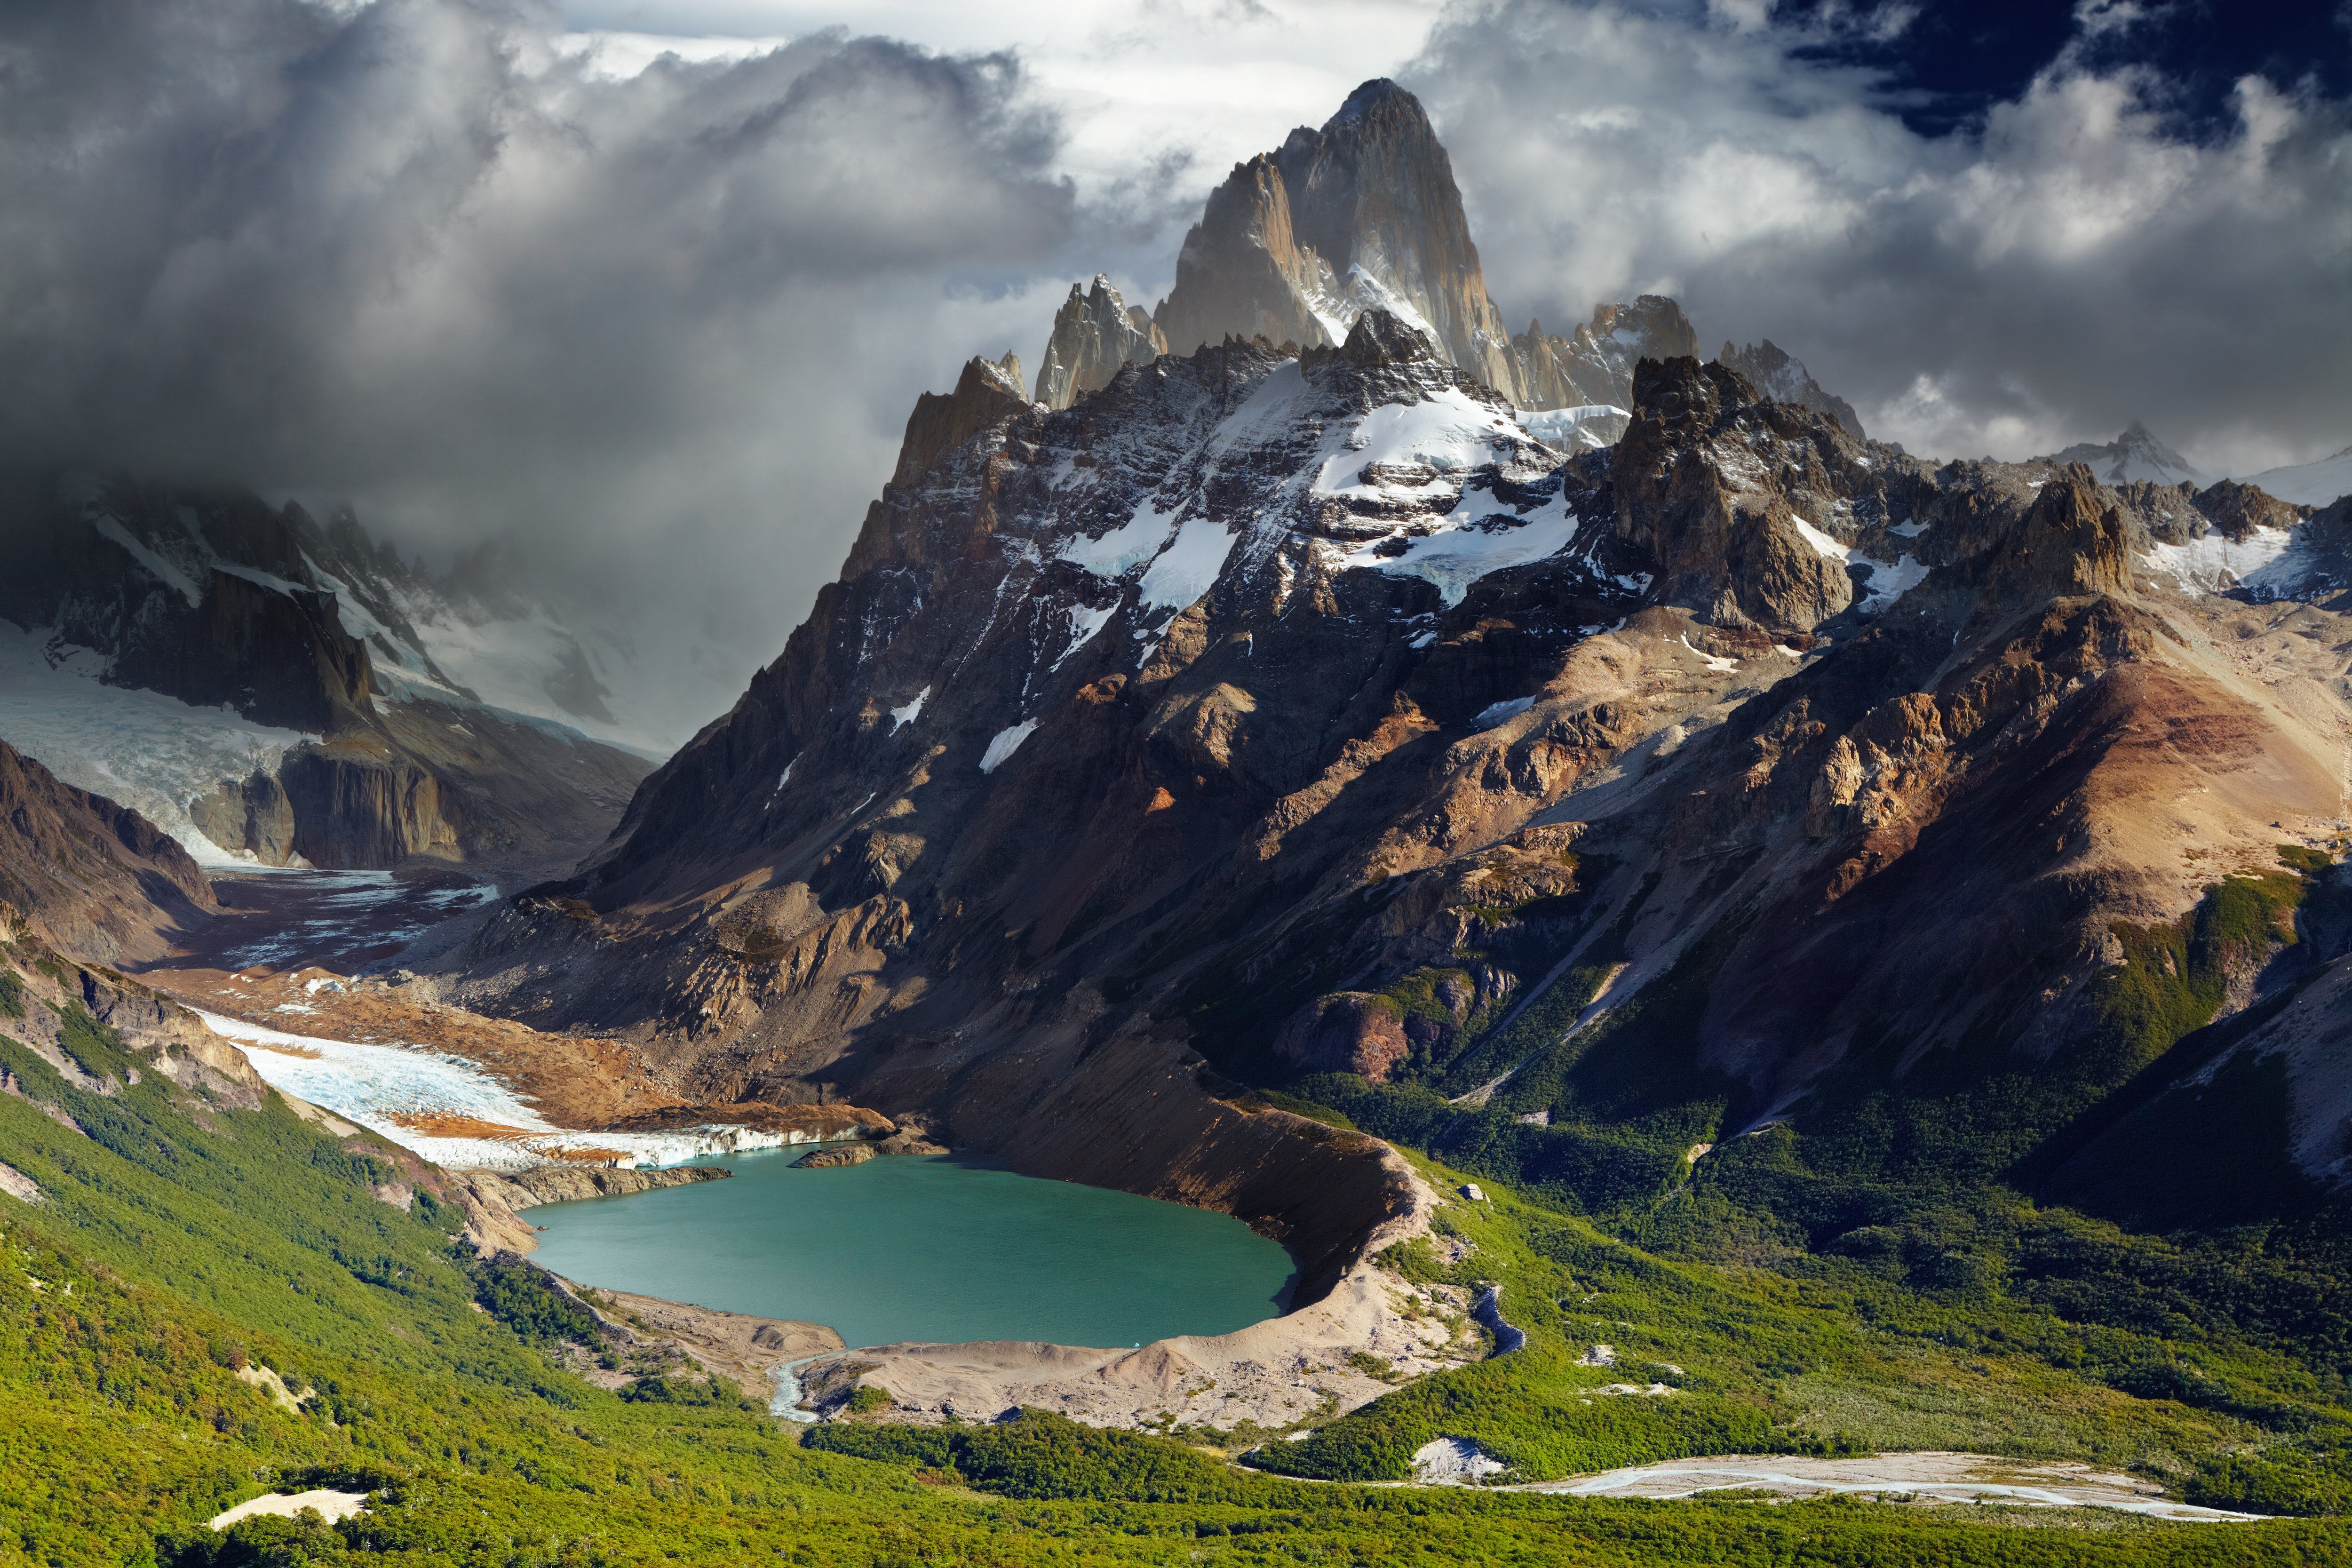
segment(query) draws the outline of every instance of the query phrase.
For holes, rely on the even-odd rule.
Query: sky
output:
[[[1850,0],[1092,0],[1059,5],[791,0],[0,0],[0,466],[134,471],[356,508],[369,527],[434,563],[494,542],[522,587],[636,648],[675,742],[724,709],[831,578],[888,468],[915,395],[950,385],[964,358],[1014,350],[1034,369],[1058,300],[1097,269],[1147,307],[1167,288],[1184,228],[1231,164],[1328,115],[1358,81],[1389,74],[1423,97],[1453,158],[1493,294],[1509,320],[1563,330],[1606,300],[1673,292],[1708,347],[1770,336],[1857,406],[1871,431],[1927,455],[2027,457],[2143,421],[2210,470],[2245,473],[2352,444],[2352,5],[2106,0],[2026,6]]]

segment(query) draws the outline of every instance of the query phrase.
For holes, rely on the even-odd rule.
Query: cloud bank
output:
[[[735,63],[665,62],[617,81],[560,52],[552,14],[453,0],[386,0],[360,7],[235,0],[168,6],[105,0],[68,7],[13,7],[0,25],[0,461],[170,475],[356,503],[375,526],[441,556],[488,539],[507,542],[543,588],[626,619],[667,658],[726,664],[677,721],[685,731],[716,713],[830,574],[883,474],[913,395],[1028,315],[1019,292],[1074,237],[1076,198],[1054,166],[1059,131],[1006,55],[942,57],[900,43],[821,34]]]
[[[1182,229],[1230,163],[1325,116],[1361,77],[1394,73],[1428,102],[1466,193],[1491,289],[1508,314],[1561,329],[1601,301],[1648,289],[1679,294],[1707,343],[1771,336],[1859,406],[1874,430],[1930,455],[2027,455],[2146,421],[2209,468],[2243,471],[2330,452],[2351,438],[2352,136],[2344,103],[2307,82],[2244,79],[2219,128],[2118,42],[2114,6],[2084,7],[2072,44],[2018,92],[1948,133],[1906,125],[1905,94],[1838,39],[1899,47],[1914,7],[1654,0],[1118,0],[941,7],[898,0],[854,18],[901,38],[851,37],[818,0],[87,0],[0,9],[0,466],[129,470],[355,505],[371,527],[437,559],[496,541],[531,589],[619,632],[669,679],[672,741],[723,710],[829,578],[888,468],[910,402],[974,353],[1034,354],[1067,282],[1106,268],[1133,300],[1165,290]]]
[[[1637,290],[1677,294],[1708,346],[1769,335],[1859,406],[1871,429],[1930,455],[2029,456],[2145,420],[2215,469],[2242,472],[2334,450],[2351,439],[2352,120],[2315,88],[2242,78],[2219,135],[2184,130],[2166,78],[2115,58],[2113,7],[2079,7],[2078,39],[1980,121],[1933,138],[1906,128],[1902,100],[1879,75],[1825,58],[1835,27],[1902,28],[1906,7],[1878,7],[1783,25],[1763,5],[1516,3],[1458,9],[1402,77],[1429,103],[1465,187],[1491,289],[1517,322],[1538,311],[1554,327]]]

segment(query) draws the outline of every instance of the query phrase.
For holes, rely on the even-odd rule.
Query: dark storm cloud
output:
[[[1958,131],[1927,136],[1906,124],[1885,77],[1824,52],[1819,18],[1778,23],[1768,6],[1517,3],[1467,13],[1441,29],[1406,79],[1431,104],[1466,192],[1492,290],[1516,321],[1535,310],[1555,326],[1638,289],[1677,293],[1707,347],[1769,335],[1859,405],[1872,427],[1931,453],[2024,455],[2083,437],[2107,438],[2137,416],[2214,468],[2242,471],[2335,450],[2351,437],[2352,137],[2344,106],[2310,84],[2249,75],[2232,88],[2226,126],[2189,128],[2171,110],[2175,86],[2157,68],[2120,61],[2097,5],[2080,8],[2079,36],[2019,92]],[[1901,7],[1870,13],[1899,26]]]
[[[118,1],[0,12],[0,457],[230,482],[361,504],[363,518],[410,543],[447,550],[499,537],[548,585],[632,613],[643,636],[712,639],[751,661],[772,655],[878,487],[910,400],[1011,319],[1003,295],[1072,240],[1075,199],[1050,170],[1058,134],[1006,57],[941,58],[902,44],[823,35],[735,65],[660,64],[625,81],[600,78],[561,54],[551,11],[454,0],[381,0],[369,5],[231,0],[163,5]]]

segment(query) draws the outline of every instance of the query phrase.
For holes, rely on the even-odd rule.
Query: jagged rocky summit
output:
[[[2168,486],[2184,482],[2202,489],[2215,479],[2154,435],[2144,424],[2136,420],[2113,443],[2079,443],[2041,460],[2058,464],[2081,463],[2089,466],[2103,482],[2116,485],[2141,481]]]
[[[1322,129],[1297,128],[1279,149],[1236,165],[1182,241],[1173,288],[1150,313],[1125,301],[1105,276],[1073,289],[1056,315],[1035,384],[1034,399],[1055,410],[1108,384],[1122,367],[1237,338],[1299,348],[1334,346],[1367,310],[1387,310],[1432,339],[1442,356],[1522,409],[1562,412],[1531,429],[1563,450],[1603,447],[1622,433],[1637,362],[1696,355],[1698,336],[1675,300],[1657,294],[1600,306],[1565,338],[1544,331],[1538,320],[1514,336],[1489,295],[1448,157],[1417,98],[1384,78],[1362,84]],[[1769,342],[1732,353],[1743,374],[1780,396],[1829,411],[1858,437],[1863,429],[1851,406],[1819,387],[1801,363]]]
[[[275,508],[245,492],[71,479],[8,497],[0,531],[0,736],[64,776],[122,800],[196,854],[219,864],[390,867],[412,858],[525,864],[575,855],[603,835],[650,763],[559,723],[489,705],[436,660],[436,640],[479,651],[490,616],[371,542],[347,511],[320,526],[296,504]],[[576,643],[548,665],[547,696],[570,707],[599,709],[599,687]]]
[[[1326,1237],[1379,1205],[1370,1177],[1276,1184],[1253,1161],[1276,1145],[1233,1082],[1395,1083],[1487,1102],[1535,1163],[1647,1170],[1655,1150],[1623,1129],[1666,1121],[1705,1144],[1787,1124],[1839,1149],[1874,1094],[1962,1096],[1984,1120],[1987,1161],[2055,1143],[2145,1063],[2103,1023],[2116,930],[2184,920],[2222,875],[2346,831],[2337,764],[2352,729],[2333,677],[2344,522],[2235,487],[2109,486],[2083,464],[1927,463],[1691,355],[1636,364],[1622,440],[1574,453],[1535,438],[1508,398],[1401,315],[1370,309],[1334,347],[1236,339],[1153,358],[1058,411],[976,359],[950,396],[925,398],[839,579],[730,712],[644,783],[614,837],[571,878],[513,901],[452,963],[478,1005],[630,1037],[699,1100],[803,1100],[825,1085],[1041,1171],[1183,1196]],[[2091,1165],[2051,1154],[2046,1181],[2079,1193],[2149,1152],[2109,1141]],[[2030,1069],[2047,1093],[2003,1098],[2002,1076]]]

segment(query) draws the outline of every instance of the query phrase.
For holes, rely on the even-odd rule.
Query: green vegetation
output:
[[[78,1007],[59,1015],[68,1055],[100,1094],[1,1036],[0,1062],[24,1093],[0,1096],[0,1156],[40,1184],[39,1206],[0,1196],[0,1564],[400,1563],[419,1564],[1496,1563],[1921,1565],[2298,1564],[2352,1560],[2352,1522],[2312,1517],[2222,1530],[2074,1513],[1722,1498],[1677,1503],[1605,1502],[1479,1489],[1383,1489],[1433,1436],[1468,1437],[1527,1480],[1689,1454],[1948,1447],[2112,1465],[2217,1505],[2304,1516],[2352,1510],[2352,1345],[2347,1226],[2324,1203],[2256,1223],[2148,1234],[2037,1196],[2129,1117],[2174,1114],[2156,1075],[2225,1051],[2231,1026],[2210,1030],[2212,983],[2284,939],[2295,878],[2230,883],[2178,930],[2128,939],[2148,975],[2111,982],[2116,1116],[2063,1143],[2019,1138],[1963,1085],[1874,1087],[1821,1123],[1773,1127],[1688,1157],[1719,1132],[1723,1089],[1695,1071],[1686,1039],[1712,970],[1706,942],[1608,1033],[1539,1054],[1483,1109],[1449,1105],[1438,1084],[1283,1079],[1265,1100],[1412,1145],[1438,1184],[1478,1179],[1494,1201],[1447,1205],[1439,1232],[1385,1255],[1408,1280],[1464,1291],[1493,1282],[1528,1348],[1407,1383],[1299,1442],[1232,1443],[1213,1433],[1103,1433],[1034,1411],[998,1424],[919,1428],[860,1419],[795,1432],[715,1378],[649,1362],[617,1393],[566,1370],[616,1359],[593,1314],[526,1263],[475,1260],[453,1241],[463,1217],[428,1170],[368,1136],[336,1141],[266,1094],[257,1110],[177,1089]],[[368,1511],[345,1521],[257,1519],[219,1534],[201,1521],[257,1493],[321,1485],[371,1492]],[[1412,1017],[1470,968],[1425,972],[1391,1000]],[[1538,1001],[1485,1014],[1492,1039],[1538,1016]],[[886,1416],[887,1394],[861,1388],[850,1408]],[[2253,1118],[2271,1090],[2252,1079],[2235,1092]],[[1555,935],[1590,915],[1547,909]],[[260,1369],[298,1395],[288,1410]]]

